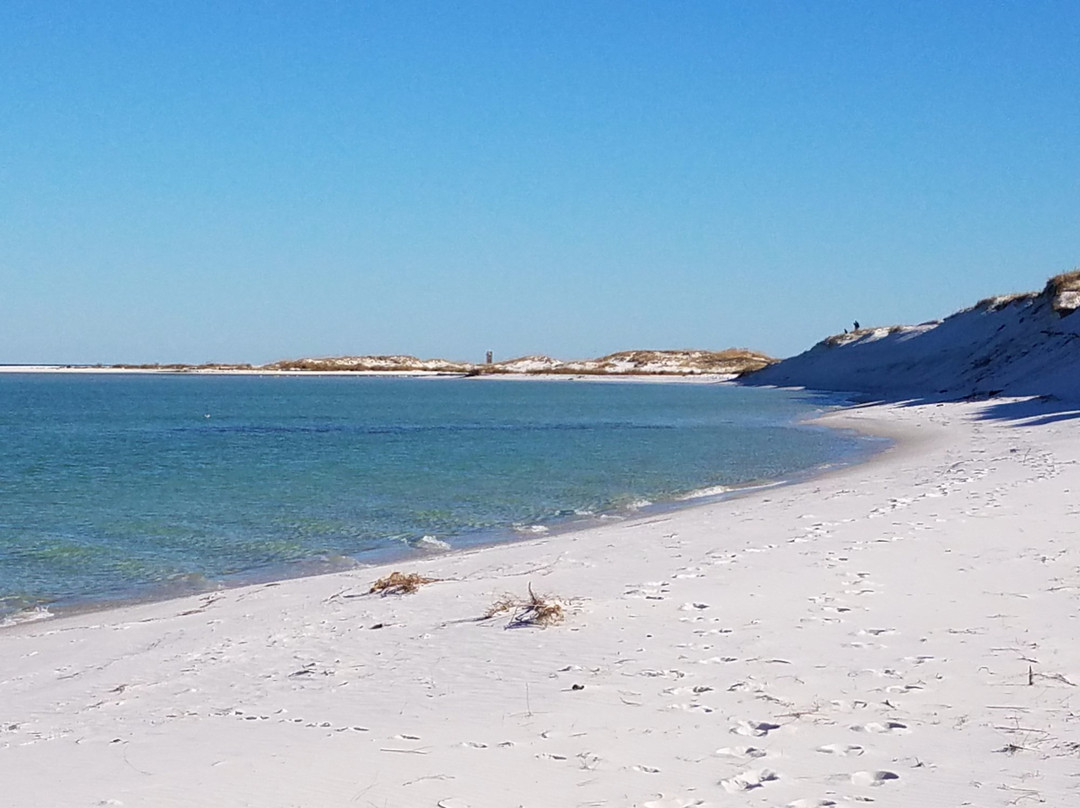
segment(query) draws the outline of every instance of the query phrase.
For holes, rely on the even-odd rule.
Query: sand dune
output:
[[[1052,277],[1042,292],[992,297],[942,320],[917,325],[868,328],[827,338],[805,352],[748,376],[748,383],[809,387],[824,390],[860,392],[890,400],[924,396],[956,398],[981,395],[1046,396],[1080,400],[1080,316],[1073,314],[1080,305],[1080,271]]]

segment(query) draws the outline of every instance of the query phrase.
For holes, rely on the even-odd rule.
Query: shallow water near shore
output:
[[[686,504],[688,495],[792,477],[855,459],[874,445],[857,436],[800,423],[831,403],[807,393],[706,384],[567,383],[453,379],[272,377],[163,375],[95,376],[12,374],[0,379],[0,617],[44,605],[68,607],[178,594],[233,582],[289,576],[527,537],[574,525]]]

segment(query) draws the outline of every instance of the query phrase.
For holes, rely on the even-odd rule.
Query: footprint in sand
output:
[[[840,710],[847,712],[851,712],[858,709],[863,709],[868,706],[868,702],[860,699],[855,699],[853,700],[831,700],[829,704]]]
[[[538,759],[552,760],[559,761],[563,761],[567,760],[567,756],[551,753],[539,753],[534,756]]]
[[[662,670],[650,669],[646,669],[639,672],[638,675],[651,678],[673,678],[677,680],[684,678],[687,673],[674,669]]]
[[[835,617],[816,616],[812,617],[808,617],[800,618],[800,622],[805,623],[813,623],[834,624],[842,622],[840,618]]]
[[[665,596],[669,591],[669,583],[666,581],[656,581],[633,585],[629,585],[627,589],[623,592],[623,597],[642,597],[648,600],[663,600]]]
[[[737,681],[727,688],[727,692],[742,692],[758,694],[764,694],[766,690],[766,685],[762,683],[751,681]]]
[[[738,722],[735,727],[730,728],[731,733],[747,736],[756,737],[766,736],[771,732],[780,728],[780,725],[767,722],[761,722],[747,721],[743,720]]]
[[[665,709],[673,711],[683,711],[687,712],[692,711],[699,711],[708,714],[714,712],[714,708],[709,706],[698,703],[675,703],[666,707]]]
[[[681,649],[689,649],[695,651],[709,651],[713,649],[713,645],[710,643],[677,643],[674,648]]]
[[[698,602],[689,602],[682,605],[679,609],[681,611],[685,611],[704,610],[709,608],[709,604]]]
[[[767,756],[767,751],[756,747],[748,746],[739,746],[737,747],[726,747],[716,750],[715,756],[731,757],[741,759],[755,759]]]
[[[920,665],[930,661],[934,661],[936,657],[929,655],[919,655],[915,656],[904,657],[904,661],[912,663],[916,665]],[[951,629],[949,633],[952,633]]]
[[[694,631],[694,634],[700,636],[705,636],[715,634],[729,634],[733,633],[733,629],[729,628],[715,628],[713,629],[698,629]],[[715,623],[718,619],[714,619]]]
[[[858,732],[864,732],[878,734],[891,733],[895,732],[902,733],[909,731],[908,726],[900,722],[892,721],[874,722],[852,725],[851,730]]]
[[[856,744],[844,744],[834,743],[820,746],[816,748],[816,751],[827,754],[832,754],[840,756],[858,756],[864,754],[864,748]]]
[[[690,694],[695,695],[699,695],[710,692],[714,690],[711,686],[701,685],[696,686],[674,687],[666,688],[661,691],[662,695],[675,696],[681,696]]]
[[[629,590],[623,593],[624,597],[639,597],[648,600],[661,601],[665,599],[664,591],[635,589],[633,590]]]
[[[351,729],[354,732],[367,732],[371,731],[367,727],[355,726],[345,726],[337,727],[327,721],[310,721],[306,718],[295,717],[291,718],[278,718],[278,724],[291,724],[316,729],[332,729],[336,732],[345,732]],[[284,711],[277,711],[280,713]]]
[[[893,772],[885,770],[879,770],[875,771],[860,771],[856,772],[851,775],[851,782],[857,786],[880,786],[889,781],[899,779],[899,775]]]
[[[733,777],[720,781],[720,785],[729,793],[738,793],[762,787],[765,783],[778,780],[779,776],[773,771],[769,769],[758,769],[744,772]]]
[[[868,674],[879,678],[900,679],[903,677],[896,670],[889,668],[878,669],[872,668],[865,668],[854,673],[858,674]]]
[[[924,689],[923,684],[914,683],[890,686],[885,688],[885,692],[893,694],[901,694]]]
[[[738,658],[729,656],[714,656],[706,658],[697,661],[697,664],[729,664],[738,661]]]

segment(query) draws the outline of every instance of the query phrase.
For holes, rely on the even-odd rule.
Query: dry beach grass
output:
[[[507,627],[546,627],[561,622],[565,616],[565,609],[560,599],[547,595],[537,595],[529,583],[527,596],[523,597],[507,594],[498,598],[489,606],[482,619],[487,620],[507,613],[510,617]]]
[[[425,577],[417,573],[404,574],[394,570],[388,575],[377,579],[370,587],[368,594],[395,595],[412,594],[418,591],[421,586],[435,582],[439,579]]]

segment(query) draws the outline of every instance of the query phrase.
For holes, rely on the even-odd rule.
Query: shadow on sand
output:
[[[912,396],[908,395],[886,396],[855,393],[840,393],[848,398],[854,407],[888,404],[907,407],[962,402],[985,403],[985,408],[975,416],[978,420],[1008,422],[1016,426],[1040,426],[1080,418],[1080,400],[1068,400],[1049,395],[1034,396],[1024,398],[1012,397],[997,399],[997,394],[984,394],[962,397],[944,395],[930,396]],[[807,392],[817,393],[822,391],[808,390]]]
[[[1044,425],[1057,422],[1080,418],[1080,402],[1062,400],[1052,396],[1040,396],[1035,398],[995,402],[988,400],[988,408],[979,416],[981,420],[1000,420],[1013,422],[1018,425],[1029,426]]]

